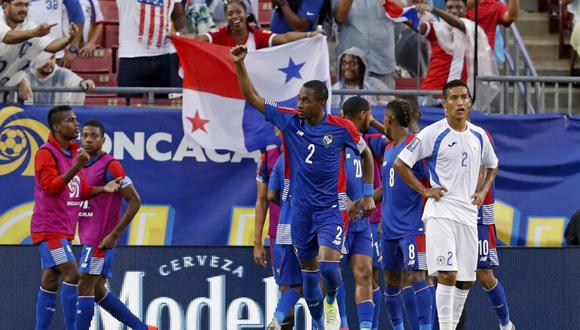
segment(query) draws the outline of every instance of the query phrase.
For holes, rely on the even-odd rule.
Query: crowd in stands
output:
[[[30,92],[30,87],[41,86],[68,87],[79,86],[87,90],[97,86],[146,87],[180,87],[182,82],[178,73],[179,61],[171,41],[171,35],[178,34],[225,46],[244,44],[253,49],[275,46],[324,33],[328,39],[333,89],[363,90],[422,89],[440,91],[446,81],[458,78],[470,80],[473,36],[468,36],[474,17],[474,0],[301,0],[53,0],[47,1],[3,0],[4,15],[0,25],[2,41],[0,52],[6,70],[14,60],[9,50],[30,39],[21,38],[14,43],[9,32],[32,30],[35,39],[54,40],[67,39],[67,45],[50,55],[36,56],[17,66],[24,71],[18,81],[0,81],[0,85],[19,85],[20,99],[29,102],[83,102],[85,98]],[[497,47],[496,58],[501,63],[503,42],[498,27],[508,26],[518,18],[519,0],[510,0],[508,6],[498,0],[479,0],[479,23],[484,40],[479,46],[480,55]],[[416,5],[420,19],[420,25],[396,22],[385,14],[384,1],[390,1],[401,7]],[[114,94],[101,95],[93,94],[86,99],[87,104],[122,103],[125,99]],[[387,96],[365,96],[372,105],[385,105],[392,97]],[[337,96],[332,99],[333,105],[339,105],[347,96]],[[439,102],[432,99],[424,99],[422,104]],[[69,34],[72,25],[75,29],[74,37]],[[25,15],[20,23],[18,15]],[[489,45],[487,50],[481,44]]]

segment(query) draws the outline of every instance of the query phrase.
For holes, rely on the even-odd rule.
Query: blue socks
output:
[[[497,280],[495,287],[490,290],[486,292],[491,302],[492,306],[496,313],[501,325],[506,326],[510,323],[509,313],[509,309],[506,296],[504,290],[503,286]]]
[[[321,275],[319,270],[315,271],[308,271],[302,270],[303,284],[303,295],[306,302],[309,308],[313,321],[317,324],[322,321],[323,326],[323,300],[322,293],[320,287],[320,281]]]
[[[44,290],[45,289],[40,288],[38,295],[36,307],[36,323],[35,330],[46,330],[51,326],[52,318],[56,308],[57,293]]]
[[[374,314],[373,317],[372,329],[378,329],[378,325],[380,318],[380,313],[382,302],[382,297],[381,288],[379,287],[373,291]]]
[[[402,295],[404,303],[404,307],[405,313],[411,329],[415,330],[419,328],[415,299],[414,289],[408,286],[402,289]]]
[[[283,323],[286,318],[294,307],[300,298],[299,293],[294,289],[290,288],[285,292],[284,292],[280,298],[274,316],[278,321],[279,323]]]
[[[66,330],[74,330],[77,310],[77,300],[78,296],[77,289],[77,285],[70,284],[63,281],[62,284],[60,297],[63,310],[65,325]]]
[[[437,312],[436,303],[436,289],[434,285],[429,287],[429,290],[431,295],[433,299],[432,300],[431,320],[432,328],[434,330],[439,330],[439,325]]]
[[[345,290],[344,281],[340,281],[339,287],[337,295],[337,299],[341,321],[340,328],[349,328],[348,323],[346,309],[346,301],[345,303],[346,294]]]
[[[364,329],[366,328],[370,329],[372,326],[372,322],[374,314],[374,305],[372,301],[364,301],[358,304],[357,305],[357,311],[359,319],[360,329]]]
[[[333,304],[335,300],[338,290],[340,283],[342,280],[339,268],[339,261],[327,261],[319,260],[319,265],[320,271],[327,295],[326,300],[327,304]]]
[[[432,326],[433,302],[434,298],[432,294],[432,288],[427,281],[424,280],[413,284],[412,288],[413,288],[416,307],[416,312],[420,330],[431,330]]]
[[[401,294],[401,287],[387,287],[385,290],[385,298],[388,314],[393,330],[404,330],[402,315],[402,311],[403,301]]]
[[[114,317],[121,322],[134,330],[147,330],[147,325],[140,320],[111,292],[108,292],[102,300],[97,303]]]
[[[94,309],[95,301],[94,296],[82,296],[78,298],[77,306],[76,325],[75,330],[89,330],[90,326],[94,313]]]

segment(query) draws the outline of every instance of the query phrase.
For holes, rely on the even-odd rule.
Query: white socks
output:
[[[500,325],[500,329],[503,330],[510,330],[512,329],[512,325],[511,321],[505,326]]]
[[[454,301],[453,314],[453,318],[454,330],[455,328],[459,322],[469,291],[470,290],[463,290],[456,287],[454,289]]]
[[[454,330],[453,322],[454,310],[454,297],[455,287],[438,284],[436,290],[436,303],[440,330]]]

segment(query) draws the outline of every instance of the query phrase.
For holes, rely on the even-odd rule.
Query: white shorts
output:
[[[476,281],[476,275],[478,252],[478,235],[476,226],[469,226],[449,219],[439,218],[431,218],[426,221],[425,237],[426,235],[426,254],[428,271],[430,275],[435,276],[438,271],[453,271],[457,272],[456,281]]]

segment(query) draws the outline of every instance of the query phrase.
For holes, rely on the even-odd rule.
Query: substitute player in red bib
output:
[[[61,275],[64,279],[60,294],[66,330],[74,330],[77,298],[77,284],[79,277],[77,264],[71,249],[71,242],[74,237],[78,219],[78,208],[82,201],[103,192],[115,192],[119,185],[114,181],[104,187],[94,187],[87,185],[79,172],[89,159],[88,152],[79,149],[78,142],[72,141],[79,136],[79,124],[75,114],[69,106],[57,106],[50,110],[48,116],[48,124],[51,131],[47,142],[41,146],[35,157],[35,186],[34,190],[35,202],[31,223],[31,239],[40,251],[42,275],[36,308],[36,330],[49,329],[56,306],[57,293]]]
[[[124,324],[133,329],[138,330],[158,329],[154,327],[149,327],[140,320],[112,293],[107,290],[105,286],[107,279],[112,277],[112,263],[118,238],[130,223],[140,207],[140,198],[132,183],[131,179],[126,175],[121,164],[110,155],[102,151],[102,146],[105,141],[104,132],[104,127],[100,122],[92,120],[84,124],[81,137],[82,146],[89,154],[91,158],[82,171],[88,184],[101,185],[120,179],[120,190],[114,194],[101,195],[82,203],[79,215],[79,232],[80,240],[83,245],[82,249],[80,270],[81,274],[78,288],[79,292],[76,325],[76,330],[88,330],[94,313],[95,302]],[[127,206],[122,216],[120,215],[122,199],[127,200]]]
[[[247,46],[235,46],[230,52],[235,63],[239,85],[246,101],[259,111],[265,114],[266,118],[282,131],[285,137],[285,153],[289,160],[290,186],[291,205],[294,210],[292,222],[291,235],[302,269],[304,296],[316,325],[320,329],[325,329],[325,319],[323,315],[323,303],[326,316],[328,329],[338,329],[340,325],[340,318],[336,301],[336,295],[341,278],[338,266],[344,241],[344,226],[341,211],[346,209],[346,181],[343,163],[345,148],[349,148],[362,155],[364,184],[362,203],[365,217],[369,215],[375,207],[372,197],[373,185],[373,158],[364,141],[350,121],[325,114],[324,109],[328,96],[328,90],[323,82],[315,80],[304,83],[298,95],[298,110],[293,110],[280,107],[273,102],[267,101],[258,94],[250,81],[243,61],[247,53]],[[328,295],[324,301],[319,284],[321,275]]]

